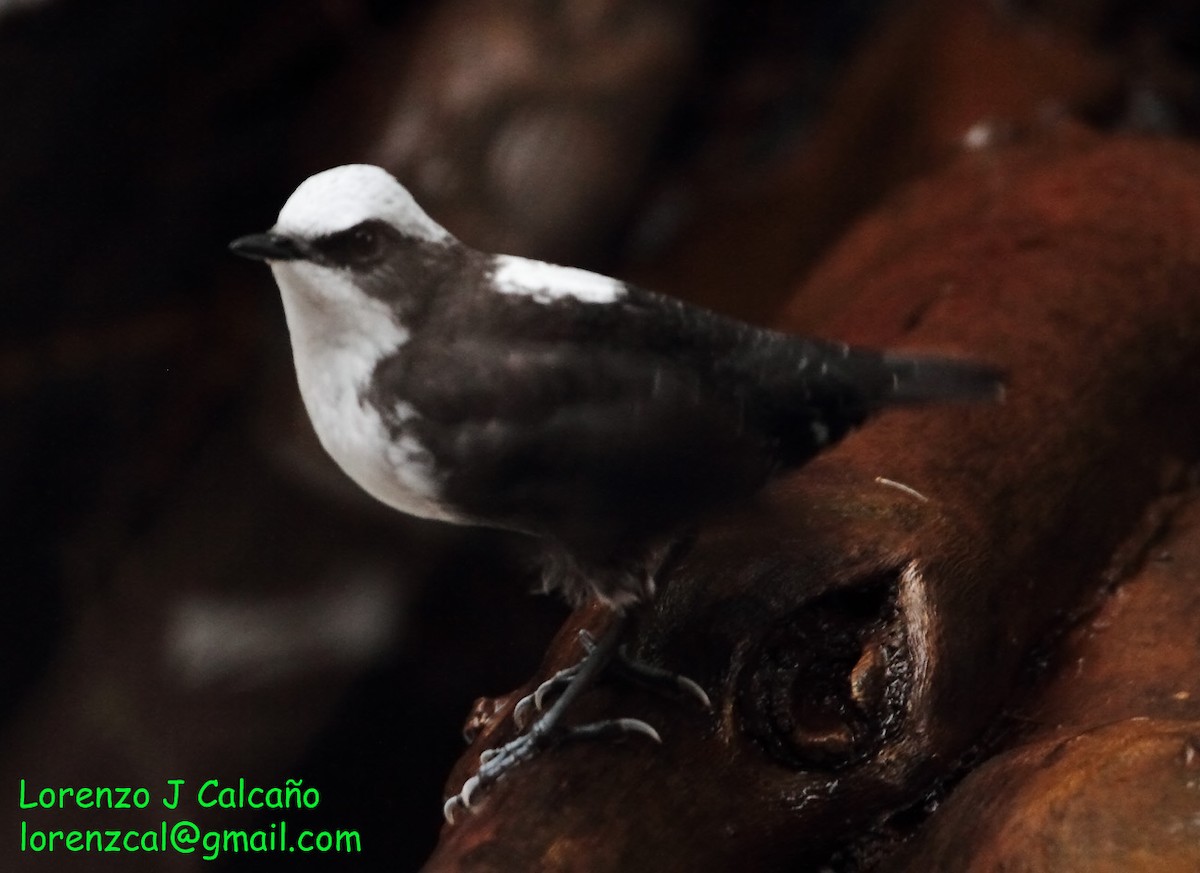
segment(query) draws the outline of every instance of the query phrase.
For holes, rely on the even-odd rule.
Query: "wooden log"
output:
[[[1019,700],[1008,717],[1017,728],[1007,745],[958,785],[906,851],[885,868],[893,873],[971,873],[1018,869],[1035,873],[1157,873],[1200,870],[1196,788],[1200,772],[1200,620],[1200,494],[1193,484],[1184,494],[1150,509],[1148,529],[1160,532],[1143,565],[1067,636],[1051,661],[1044,678]]]

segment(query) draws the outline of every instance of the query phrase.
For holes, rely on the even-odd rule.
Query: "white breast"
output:
[[[314,264],[282,263],[272,265],[279,285],[290,332],[299,387],[307,412],[323,447],[347,475],[372,496],[401,511],[415,516],[460,521],[457,515],[439,502],[438,474],[432,458],[412,435],[402,432],[393,439],[375,408],[360,398],[379,358],[407,342],[408,332],[395,322],[390,311],[381,303],[354,293],[358,298],[341,307],[329,299],[328,284],[335,281],[349,284],[347,279]],[[318,270],[323,296],[317,299],[307,287]]]

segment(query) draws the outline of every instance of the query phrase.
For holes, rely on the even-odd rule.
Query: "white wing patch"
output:
[[[499,293],[529,296],[541,304],[569,298],[588,303],[612,303],[626,294],[624,283],[610,277],[577,268],[565,267],[509,255],[497,255],[493,260],[492,284]]]

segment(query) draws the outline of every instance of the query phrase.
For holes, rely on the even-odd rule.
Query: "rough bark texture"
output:
[[[886,871],[978,873],[1011,870],[1075,873],[1182,873],[1200,868],[1199,805],[1196,790],[1200,776],[1200,594],[1200,500],[1193,480],[1182,492],[1152,508],[1146,519],[1157,538],[1137,572],[1118,586],[1054,651],[1042,680],[1019,698],[1009,715],[1014,734],[1001,751],[972,772],[955,790],[899,859],[883,866]]]

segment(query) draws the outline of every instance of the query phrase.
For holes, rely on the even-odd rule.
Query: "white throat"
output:
[[[375,408],[362,398],[378,361],[408,341],[409,333],[384,303],[360,293],[346,273],[308,262],[292,261],[271,264],[280,291],[290,335],[297,378],[303,402],[321,444],[343,471],[372,496],[408,514],[453,521],[457,518],[437,502],[437,478],[432,459],[409,435],[393,439]]]

